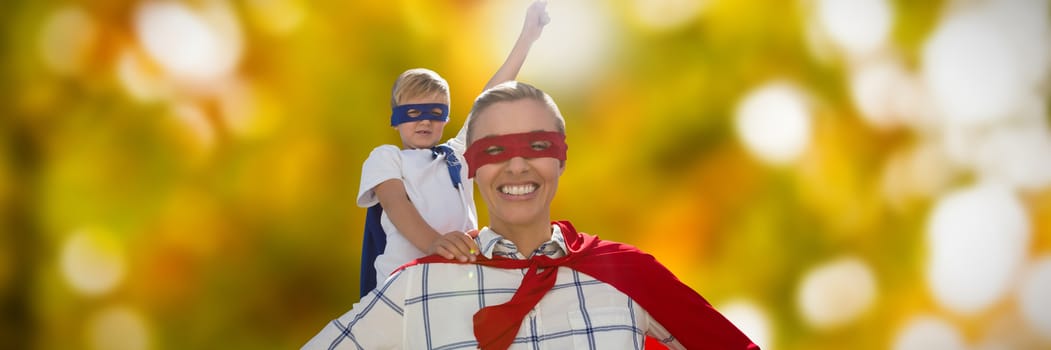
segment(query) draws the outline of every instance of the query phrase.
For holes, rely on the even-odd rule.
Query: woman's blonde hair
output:
[[[565,121],[553,99],[547,94],[541,90],[529,84],[515,81],[509,81],[493,87],[485,91],[480,95],[475,100],[468,117],[467,135],[467,143],[469,146],[473,139],[473,129],[478,115],[482,113],[485,109],[497,103],[504,102],[511,102],[526,99],[534,100],[540,102],[546,106],[551,113],[556,123],[556,130],[565,135]]]

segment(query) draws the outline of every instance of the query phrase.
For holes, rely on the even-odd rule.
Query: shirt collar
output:
[[[514,243],[488,227],[485,227],[480,230],[476,239],[481,251],[480,253],[487,258],[492,259],[494,255],[514,259],[528,259],[525,255],[518,251],[517,247]],[[558,258],[567,255],[568,249],[562,232],[558,225],[551,225],[552,229],[551,239],[541,244],[536,251],[532,252],[529,257],[539,254],[547,255],[552,258]]]

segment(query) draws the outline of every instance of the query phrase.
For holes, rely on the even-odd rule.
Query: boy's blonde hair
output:
[[[446,104],[449,104],[450,97],[449,86],[446,80],[437,73],[431,70],[423,68],[414,68],[404,72],[398,77],[393,86],[391,98],[391,108],[397,107],[404,101],[415,97],[441,95],[445,100]]]
[[[487,108],[499,102],[511,102],[519,100],[528,99],[534,100],[540,102],[546,106],[551,113],[556,123],[556,130],[560,133],[565,134],[565,121],[553,99],[547,94],[541,90],[529,84],[515,81],[508,81],[493,87],[485,91],[477,97],[472,107],[468,117],[468,123],[466,136],[468,145],[472,144],[474,124],[477,120],[477,116]]]

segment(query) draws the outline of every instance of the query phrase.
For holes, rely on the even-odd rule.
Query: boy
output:
[[[465,127],[456,136],[439,146],[443,128],[448,121],[450,96],[447,82],[438,74],[428,69],[409,69],[399,76],[393,87],[391,124],[401,136],[402,150],[390,145],[377,146],[364,163],[357,204],[368,209],[362,253],[361,296],[376,288],[376,283],[384,281],[396,268],[417,258],[432,254],[462,261],[474,261],[478,248],[474,240],[465,233],[478,227],[472,183],[465,174],[463,154],[465,147]],[[521,33],[508,57],[484,88],[515,79],[533,43],[549,20],[545,9],[547,1],[536,1],[529,7]]]

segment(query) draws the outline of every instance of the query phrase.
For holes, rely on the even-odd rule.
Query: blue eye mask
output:
[[[410,104],[400,105],[392,109],[391,122],[391,126],[396,126],[404,123],[425,120],[444,122],[448,121],[449,117],[449,108],[447,104],[435,103],[427,104]],[[413,118],[409,115],[410,110],[418,111],[419,115]],[[441,113],[437,114],[432,112],[436,109],[440,109]]]

